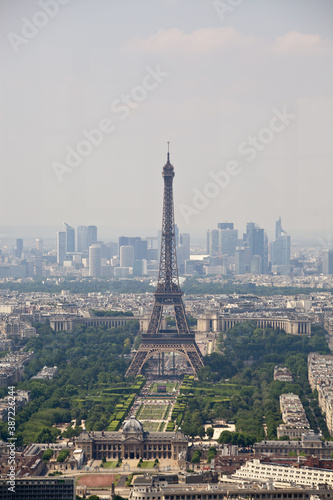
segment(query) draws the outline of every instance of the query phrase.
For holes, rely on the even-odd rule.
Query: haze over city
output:
[[[243,1],[223,11],[218,2],[199,0],[171,0],[128,2],[75,0],[59,3],[58,12],[38,17],[39,2],[10,0],[0,3],[0,25],[3,36],[0,50],[1,78],[1,231],[4,235],[10,226],[61,226],[64,220],[74,225],[95,224],[117,237],[123,230],[148,234],[160,228],[162,203],[161,169],[166,160],[167,144],[170,140],[171,161],[175,168],[175,215],[177,224],[182,230],[204,239],[206,230],[222,220],[231,220],[244,229],[250,219],[273,235],[275,222],[280,215],[288,233],[298,237],[320,237],[328,240],[332,234],[332,106],[333,4],[329,1]]]

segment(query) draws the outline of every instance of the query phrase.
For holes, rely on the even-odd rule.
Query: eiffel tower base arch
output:
[[[177,334],[172,337],[168,337],[161,334],[159,335],[151,335],[143,334],[141,344],[126,373],[125,377],[139,375],[145,363],[156,354],[170,352],[179,354],[187,360],[196,376],[199,369],[204,366],[201,354],[195,342],[194,335],[192,334],[181,336]]]

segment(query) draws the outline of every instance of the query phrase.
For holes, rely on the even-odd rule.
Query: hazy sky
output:
[[[332,194],[333,122],[332,76],[333,48],[333,2],[328,0],[82,0],[0,0],[0,113],[1,119],[0,148],[0,225],[61,225],[64,220],[72,225],[93,224],[115,228],[159,229],[161,222],[163,184],[161,171],[166,159],[166,142],[170,141],[171,158],[176,174],[174,184],[176,222],[182,231],[198,234],[222,221],[232,221],[243,231],[247,221],[254,221],[272,233],[276,219],[281,215],[284,228],[293,236],[303,231],[320,233],[324,238],[332,234],[333,198]]]

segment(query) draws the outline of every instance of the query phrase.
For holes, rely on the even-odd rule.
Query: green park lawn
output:
[[[155,462],[153,461],[142,461],[141,463],[141,467],[139,468],[146,469],[152,469],[154,468]]]
[[[110,461],[108,462],[108,461],[100,465],[107,469],[113,468],[116,468],[118,461]]]
[[[151,420],[163,420],[164,415],[168,406],[168,403],[162,403],[159,405],[155,405],[147,403],[143,407],[139,409],[138,416],[140,420],[140,421]]]
[[[160,422],[143,421],[142,423],[145,431],[153,432],[157,432],[159,430]]]

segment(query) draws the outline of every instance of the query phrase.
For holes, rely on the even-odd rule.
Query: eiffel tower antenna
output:
[[[183,293],[180,289],[176,254],[173,190],[174,166],[170,163],[169,142],[168,143],[167,163],[163,167],[162,174],[164,181],[164,191],[160,261],[158,281],[154,297],[154,305],[147,332],[143,334],[141,344],[127,371],[125,376],[136,375],[140,373],[144,364],[155,354],[161,355],[164,360],[164,353],[169,352],[181,354],[190,364],[194,373],[204,366],[201,354],[195,341],[195,335],[190,331],[186,316],[184,304],[182,298]],[[171,305],[174,309],[176,324],[176,330],[161,330],[161,324],[163,309],[165,305]]]

